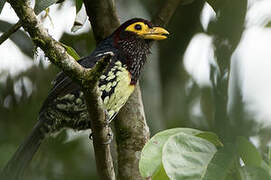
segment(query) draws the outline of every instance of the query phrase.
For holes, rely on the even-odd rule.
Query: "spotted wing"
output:
[[[69,77],[63,72],[60,72],[57,76],[55,80],[53,82],[53,87],[50,91],[47,98],[44,102],[42,107],[40,113],[44,111],[48,105],[49,106],[52,103],[56,103],[53,101],[57,98],[59,98],[71,93],[75,93],[79,94],[80,88],[80,86],[76,83]],[[98,61],[102,59],[106,56],[108,56],[108,53],[103,53],[105,54],[99,54],[95,56],[89,56],[82,59],[77,62],[86,68],[92,68],[97,62]]]

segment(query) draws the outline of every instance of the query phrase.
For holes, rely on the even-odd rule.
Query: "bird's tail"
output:
[[[0,174],[0,180],[17,180],[22,178],[24,173],[24,172],[30,163],[33,157],[41,143],[44,138],[43,127],[43,121],[39,120],[28,137],[26,139],[19,147],[15,153],[3,169],[1,173]]]

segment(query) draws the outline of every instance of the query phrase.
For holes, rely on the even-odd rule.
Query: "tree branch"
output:
[[[90,1],[88,0],[84,0],[84,4],[85,4],[90,23],[91,23],[95,39],[96,39],[97,44],[102,40],[111,34],[120,24],[119,20],[117,16],[116,11],[114,4],[112,0],[94,0]]]
[[[147,125],[141,95],[140,87],[137,85],[135,90],[124,107],[123,107],[119,113],[116,121],[115,122],[117,140],[118,154],[118,179],[122,180],[131,179],[135,180],[142,179],[138,169],[139,165],[140,154],[142,149],[149,138],[149,129]]]
[[[109,142],[110,137],[107,135],[112,132],[110,128],[105,122],[105,115],[103,103],[101,98],[96,98],[100,96],[100,95],[97,83],[105,68],[108,64],[105,63],[109,61],[111,55],[104,58],[105,61],[101,61],[94,67],[99,66],[99,68],[94,68],[90,75],[85,78],[83,84],[82,82],[84,94],[86,101],[89,115],[91,119],[91,124],[93,135],[93,143],[95,155],[96,164],[99,176],[103,180],[114,180],[115,176],[112,157],[111,156],[110,148],[109,144],[104,142]],[[95,80],[91,79],[95,77]],[[93,73],[97,73],[96,75]],[[95,82],[95,84],[92,83]]]
[[[175,11],[182,1],[183,0],[169,0],[165,1],[156,15],[153,19],[152,21],[155,25],[159,25],[163,26],[167,25],[169,21],[173,15]]]
[[[142,102],[141,94],[139,85],[131,96],[125,106],[121,109],[119,114],[115,120],[116,138],[117,143],[118,159],[118,179],[141,179],[138,169],[139,153],[147,141],[149,137],[149,130],[145,118],[144,110]],[[112,0],[99,0],[91,1],[84,0],[88,16],[92,26],[96,41],[98,43],[104,38],[111,34],[119,25],[119,20],[117,17],[115,8]],[[127,138],[127,133],[129,135]]]
[[[131,179],[137,180],[142,178],[139,172],[138,165],[140,157],[140,153],[145,144],[149,138],[149,129],[146,122],[144,110],[139,86],[137,86],[136,90],[131,96],[126,104],[120,111],[115,121],[116,133],[118,149],[118,179],[122,180]],[[179,0],[167,0],[160,9],[157,15],[153,20],[154,25],[166,25],[172,16],[181,1]]]
[[[53,64],[57,65],[60,68],[66,73],[74,79],[76,79],[76,77],[82,77],[84,72],[84,68],[79,64],[70,56],[67,54],[65,48],[61,46],[62,45],[52,38],[50,36],[48,33],[42,26],[38,21],[35,14],[33,10],[29,5],[28,0],[27,2],[23,1],[12,0],[8,0],[8,1],[11,5],[20,19],[23,25],[23,27],[29,34],[34,43],[42,49]]]
[[[109,0],[94,0],[90,1],[88,0],[84,0],[84,5],[85,5],[88,17],[91,24],[95,39],[97,44],[102,40],[108,36],[120,25],[119,21],[117,17],[115,6],[114,7],[113,1]],[[104,179],[116,179],[113,164],[111,153],[109,145],[104,145],[103,150],[104,152],[102,153],[98,146],[97,147],[94,141],[95,156],[106,156],[111,161],[102,162],[97,161],[97,157],[96,160],[97,168],[101,178]],[[106,168],[108,168],[108,173],[103,173],[102,171]],[[107,167],[103,167],[103,163],[108,163]],[[104,175],[104,177],[102,176],[100,175]]]
[[[91,120],[93,136],[93,140],[98,171],[101,179],[114,179],[113,165],[110,153],[109,146],[104,143],[108,141],[108,134],[109,128],[104,125],[105,120],[102,103],[98,93],[97,83],[101,74],[109,63],[110,56],[113,54],[109,54],[98,63],[94,68],[90,69],[86,69],[76,62],[72,57],[67,54],[64,47],[59,43],[49,36],[48,32],[44,29],[41,23],[39,23],[37,19],[33,9],[29,5],[29,1],[21,0],[8,0],[14,10],[22,23],[24,29],[28,32],[34,43],[42,49],[50,60],[53,63],[63,70],[64,72],[81,85],[85,96],[89,114]]]
[[[7,31],[0,36],[0,45],[5,41],[14,33],[19,29],[23,26],[22,25],[20,21],[19,21],[14,25]]]

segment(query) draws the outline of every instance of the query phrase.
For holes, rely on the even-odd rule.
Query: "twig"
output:
[[[101,179],[115,179],[110,177],[113,171],[113,166],[109,163],[103,163],[103,161],[107,161],[112,162],[110,151],[105,147],[109,146],[103,144],[109,140],[107,135],[109,130],[107,126],[101,125],[105,119],[101,100],[98,95],[97,84],[99,77],[103,72],[103,71],[108,64],[110,55],[106,57],[92,69],[86,69],[76,62],[72,57],[67,54],[64,47],[59,43],[49,36],[48,32],[43,28],[42,24],[38,22],[37,18],[33,10],[29,5],[29,1],[8,0],[12,7],[15,11],[17,15],[20,19],[22,23],[23,28],[28,32],[34,43],[42,49],[50,60],[53,63],[63,70],[64,72],[81,85],[85,96],[89,114],[93,127],[93,131],[94,145],[96,156],[96,161],[100,168],[98,172],[100,173]],[[101,168],[105,168],[104,170]]]
[[[63,70],[64,72],[68,74],[74,79],[76,79],[76,77],[83,77],[83,73],[85,72],[83,67],[79,64],[70,56],[67,53],[62,45],[55,40],[49,36],[48,32],[43,28],[42,24],[38,22],[37,18],[33,10],[29,5],[29,2],[27,1],[8,0],[12,7],[15,11],[17,15],[20,19],[22,23],[23,27],[29,34],[34,43],[42,49],[50,60],[53,63]]]
[[[22,27],[21,21],[19,21],[14,25],[7,31],[0,36],[0,45],[5,41],[14,33],[19,29]]]

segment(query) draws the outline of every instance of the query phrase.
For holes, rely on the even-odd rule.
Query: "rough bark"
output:
[[[117,140],[118,160],[118,179],[134,179],[134,180],[138,179],[142,179],[138,167],[140,157],[140,153],[145,144],[149,138],[149,129],[146,123],[143,104],[141,98],[141,92],[138,84],[133,94],[129,99],[129,100],[126,104],[121,110],[115,122]]]
[[[146,122],[144,110],[142,102],[141,92],[139,86],[137,86],[136,90],[131,96],[125,106],[121,109],[119,114],[115,120],[116,138],[117,144],[118,158],[117,162],[118,166],[118,179],[141,179],[138,169],[138,164],[140,156],[140,152],[146,142],[149,138],[149,130]],[[115,6],[111,0],[104,0],[100,1],[98,0],[90,2],[86,0],[84,2],[86,7],[88,16],[91,23],[96,41],[98,43],[104,38],[112,33],[119,25],[119,21],[116,14]]]
[[[91,24],[92,28],[97,44],[102,40],[113,32],[120,24],[119,20],[117,17],[115,6],[113,1],[111,0],[94,0],[90,1],[88,0],[84,0],[84,4],[85,4],[88,17]]]
[[[138,165],[140,158],[140,153],[146,142],[148,141],[150,133],[146,122],[144,110],[141,98],[141,94],[139,85],[135,91],[129,99],[124,108],[122,108],[116,119],[115,123],[117,140],[118,152],[118,179],[122,180],[131,179],[137,180],[142,178],[139,171]],[[171,18],[174,12],[178,6],[181,1],[179,0],[169,0],[164,2],[157,14],[153,20],[154,24],[165,26]]]

